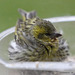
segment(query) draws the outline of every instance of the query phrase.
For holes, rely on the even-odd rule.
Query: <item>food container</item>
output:
[[[8,49],[10,41],[14,39],[14,31],[15,27],[13,27],[4,31],[1,33],[0,34],[0,75],[75,75],[75,62],[74,58],[75,50],[74,51],[75,47],[75,16],[68,16],[66,17],[57,17],[45,19],[49,21],[50,21],[54,24],[58,31],[62,30],[63,31],[63,35],[65,39],[66,38],[70,46],[70,49],[71,55],[66,61],[62,62],[37,62],[39,61],[35,62],[18,62],[14,63],[16,62],[11,62],[8,57]]]

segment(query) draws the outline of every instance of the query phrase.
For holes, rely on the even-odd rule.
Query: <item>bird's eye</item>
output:
[[[46,33],[45,34],[46,36],[50,36],[52,34]]]

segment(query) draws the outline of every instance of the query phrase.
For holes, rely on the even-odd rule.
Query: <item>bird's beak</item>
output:
[[[59,37],[63,35],[59,33],[54,33],[55,37]]]
[[[53,38],[57,38],[63,35],[59,33],[52,33],[50,37],[50,38],[55,39]]]

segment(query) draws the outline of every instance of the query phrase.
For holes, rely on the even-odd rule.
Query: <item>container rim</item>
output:
[[[0,60],[1,65],[2,64],[7,68],[16,69],[20,69],[33,70],[40,70],[53,71],[69,71],[67,72],[75,71],[75,62],[19,62],[13,63],[7,62],[1,59]],[[75,21],[75,16],[66,16],[62,17],[58,17],[48,18],[44,20],[51,21],[53,23],[62,22]],[[0,33],[0,41],[5,37],[14,32],[15,28],[16,27],[11,27],[13,28],[10,28]]]

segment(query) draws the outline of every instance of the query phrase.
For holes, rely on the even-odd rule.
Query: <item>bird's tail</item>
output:
[[[26,19],[32,19],[36,17],[37,15],[36,11],[27,12],[22,9],[19,8],[18,10],[21,15],[22,15],[23,19],[23,21],[26,21]]]

